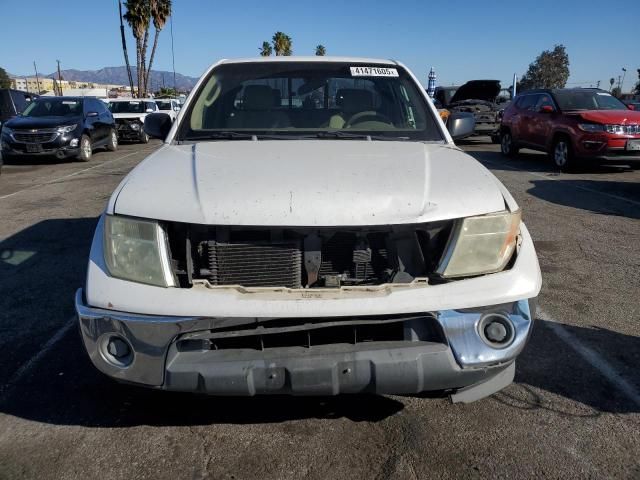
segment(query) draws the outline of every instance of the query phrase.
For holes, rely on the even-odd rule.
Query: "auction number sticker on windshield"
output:
[[[360,66],[356,67],[350,67],[351,75],[355,77],[399,77],[398,72],[396,68],[373,67]]]

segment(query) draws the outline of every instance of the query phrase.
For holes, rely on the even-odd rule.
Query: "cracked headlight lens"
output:
[[[169,264],[167,244],[163,229],[157,222],[116,216],[106,215],[104,225],[104,258],[110,274],[115,277],[136,282],[165,287],[174,285],[173,275]]]
[[[478,275],[496,272],[503,270],[515,250],[517,237],[520,231],[521,215],[521,210],[513,212],[502,212],[481,216],[464,218],[460,223],[447,248],[445,255],[437,271],[442,277],[449,278]]]

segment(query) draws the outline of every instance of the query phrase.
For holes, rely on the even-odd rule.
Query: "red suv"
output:
[[[552,89],[548,90],[534,90],[521,93],[504,111],[500,129],[502,154],[513,157],[521,147],[548,152],[555,164],[563,171],[569,171],[583,160],[597,160],[603,163],[613,163],[640,164],[640,113],[627,106],[606,91],[595,89]]]

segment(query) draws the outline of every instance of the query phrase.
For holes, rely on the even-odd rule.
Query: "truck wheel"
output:
[[[117,135],[116,131],[113,129],[111,129],[109,135],[109,140],[106,146],[107,150],[112,152],[117,150],[118,146],[118,142]]]
[[[83,134],[80,140],[79,148],[80,150],[77,156],[77,160],[87,162],[91,159],[92,153],[92,147],[90,138],[86,135]]]
[[[552,146],[551,157],[555,165],[563,172],[569,172],[575,170],[575,163],[573,154],[571,144],[568,138],[560,135],[555,141]]]
[[[509,131],[504,131],[501,135],[500,141],[501,147],[501,153],[505,156],[509,157],[513,157],[517,155],[519,149],[514,146],[512,135]]]

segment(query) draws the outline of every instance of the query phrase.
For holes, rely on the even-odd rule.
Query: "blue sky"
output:
[[[256,1],[174,0],[174,35],[177,72],[197,77],[216,59],[257,55],[260,44],[279,29],[292,36],[294,54],[313,54],[315,45],[322,43],[330,54],[394,58],[407,64],[425,84],[429,66],[436,69],[439,84],[458,84],[473,78],[498,78],[508,85],[514,72],[521,75],[540,52],[558,43],[566,45],[570,57],[571,85],[590,86],[599,80],[608,87],[608,79],[622,74],[621,68],[626,66],[625,92],[638,80],[636,70],[640,65],[637,1],[617,1],[613,9],[598,1],[501,1],[491,2],[463,1],[431,2],[408,0],[383,1],[341,0],[274,2]],[[85,70],[124,64],[119,38],[117,0],[64,1],[34,0],[27,2],[0,0],[0,16],[2,20],[0,65],[13,74],[32,74],[34,59],[41,73],[54,72],[57,58],[63,67]],[[162,32],[154,69],[171,70],[169,26]],[[135,64],[134,40],[129,36],[130,61]]]

